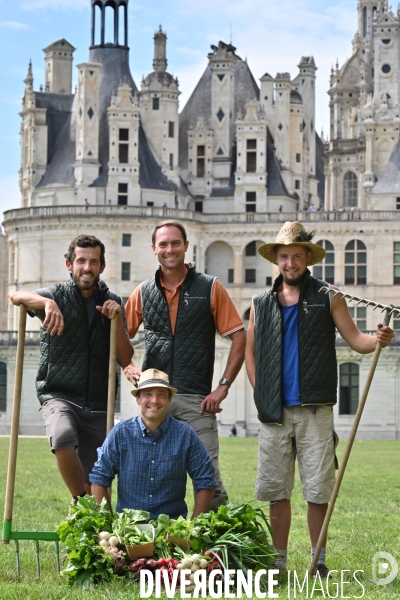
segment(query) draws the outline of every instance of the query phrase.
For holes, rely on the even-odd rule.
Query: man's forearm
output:
[[[232,383],[235,379],[239,372],[243,364],[244,360],[245,353],[246,337],[245,331],[246,330],[242,329],[233,333],[231,336],[232,343],[227,362],[225,370],[223,375],[226,379]]]
[[[112,513],[111,501],[110,498],[107,487],[98,485],[96,484],[91,484],[91,491],[97,503],[100,504],[104,497],[106,500],[109,508],[111,513]]]
[[[120,312],[118,325],[117,344],[117,362],[123,369],[131,363],[131,359],[133,355],[134,351],[132,346],[126,334],[123,323],[122,317]]]
[[[34,292],[24,291],[20,291],[13,293],[10,297],[11,302],[15,305],[18,306],[22,304],[26,305],[30,309],[44,309],[49,299],[42,296]]]
[[[200,513],[204,513],[209,512],[214,495],[214,489],[201,489],[196,492],[195,499],[195,503],[192,516],[191,518],[193,519],[199,515]]]

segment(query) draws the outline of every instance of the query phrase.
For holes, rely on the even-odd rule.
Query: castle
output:
[[[139,90],[129,71],[127,0],[91,0],[92,22],[89,62],[78,64],[78,87],[72,92],[73,47],[65,38],[45,47],[46,83],[35,91],[31,64],[26,77],[21,120],[20,207],[5,213],[3,224],[7,240],[0,239],[0,252],[8,251],[8,281],[3,293],[45,287],[67,276],[63,256],[70,240],[82,231],[97,235],[105,243],[107,265],[104,277],[111,289],[127,299],[136,285],[153,274],[157,265],[149,247],[151,227],[165,217],[184,221],[190,243],[187,256],[200,270],[218,276],[230,294],[245,322],[248,318],[252,296],[271,284],[276,274],[275,268],[256,253],[262,243],[273,241],[283,221],[309,221],[309,228],[318,227],[317,241],[328,251],[324,263],[313,267],[314,274],[358,296],[399,305],[397,290],[400,283],[400,97],[400,13],[394,14],[386,1],[358,0],[358,29],[353,42],[353,56],[340,68],[332,69],[329,94],[331,121],[330,140],[325,140],[315,132],[315,87],[317,63],[313,56],[301,57],[294,79],[289,73],[265,74],[257,84],[246,60],[241,59],[235,47],[221,41],[212,46],[206,69],[185,106],[179,113],[179,81],[168,72],[167,37],[161,26],[154,36],[153,71],[142,80]],[[400,355],[398,341],[382,354],[360,430],[361,437],[400,439]],[[338,337],[339,397],[335,418],[338,432],[347,435],[372,357],[354,354]],[[10,304],[0,340],[0,433],[7,433],[10,423],[18,309]],[[243,368],[225,403],[219,422],[222,434],[235,422],[241,435],[255,435],[258,422],[251,389]],[[42,432],[42,423],[34,399],[34,375],[38,355],[37,322],[29,320],[21,433]],[[359,306],[350,306],[357,325],[364,331],[374,331],[381,315]],[[217,339],[215,378],[220,377],[229,347],[227,340]],[[121,381],[121,416],[126,419],[132,412],[127,382]],[[106,42],[107,10],[113,16],[113,43]],[[135,342],[135,360],[139,362],[143,350],[140,336]],[[400,318],[393,325],[400,330]]]

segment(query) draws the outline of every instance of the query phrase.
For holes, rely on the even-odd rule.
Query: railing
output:
[[[118,218],[135,217],[165,219],[170,218],[181,220],[188,220],[204,224],[223,223],[269,223],[291,221],[311,221],[309,222],[358,220],[365,221],[400,221],[400,210],[375,211],[361,210],[353,208],[340,211],[302,211],[255,213],[201,213],[193,211],[160,207],[152,207],[108,205],[83,206],[73,205],[65,205],[63,206],[48,206],[32,207],[9,210],[4,213],[4,225],[11,221],[38,218],[68,217],[91,218],[95,217],[106,218]]]
[[[16,346],[17,343],[18,331],[0,331],[0,346]],[[38,346],[40,341],[40,331],[27,331],[25,337],[25,345]],[[135,337],[131,342],[134,346],[139,343],[143,342],[145,338],[145,334],[144,331],[139,331]],[[344,340],[338,332],[336,332],[336,346],[343,346],[347,345]],[[398,336],[394,338],[390,345],[394,346],[400,346],[400,335],[398,331]],[[376,330],[365,330],[362,332],[372,336],[376,335]]]
[[[17,346],[18,331],[9,330],[11,331],[0,331],[0,346]],[[25,338],[25,345],[34,346],[38,346],[40,342],[40,331],[37,330],[33,331],[26,331]],[[144,331],[139,331],[133,340],[131,340],[132,344],[135,345],[143,341],[144,341]]]
[[[18,331],[0,331],[0,346],[12,346],[17,345]],[[25,338],[25,345],[39,345],[40,339],[40,331],[26,331]]]

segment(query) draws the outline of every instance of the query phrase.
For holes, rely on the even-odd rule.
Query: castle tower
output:
[[[167,66],[166,49],[167,34],[160,27],[154,36],[154,49],[153,72],[143,79],[140,94],[141,120],[148,142],[157,161],[166,176],[179,185],[179,149],[179,117],[178,112],[179,104],[178,99],[180,94],[178,80],[166,71]]]
[[[369,38],[373,38],[375,33],[374,28],[374,21],[379,10],[386,11],[388,10],[388,0],[358,0],[358,34],[361,39]]]
[[[46,120],[46,110],[37,106],[36,101],[36,95],[33,89],[33,83],[32,64],[30,61],[26,79],[24,80],[25,86],[25,92],[23,102],[23,108],[20,114],[22,119],[20,131],[21,139],[21,168],[19,174],[19,183],[21,194],[21,207],[27,207],[31,205],[32,193],[36,184],[39,182],[46,169],[47,157],[48,140]]]
[[[304,114],[304,134],[306,139],[306,143],[309,151],[307,171],[310,175],[315,176],[316,170],[316,146],[315,123],[315,84],[317,68],[313,56],[302,57],[299,65],[300,73],[298,78],[299,88],[298,90],[303,100]]]
[[[45,91],[51,93],[71,93],[72,81],[72,67],[73,53],[76,49],[64,39],[62,39],[42,49],[45,54],[45,70],[46,76]]]
[[[235,64],[239,59],[235,53],[236,48],[230,44],[226,44],[220,41],[218,47],[212,45],[213,52],[208,54],[209,62],[212,73],[211,88],[211,127],[214,132],[213,176],[215,187],[224,187],[228,185],[232,167],[232,160],[231,151],[234,133],[234,117]]]

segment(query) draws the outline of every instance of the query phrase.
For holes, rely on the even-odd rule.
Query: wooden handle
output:
[[[22,386],[24,351],[27,307],[21,303],[19,311],[19,319],[18,336],[16,358],[14,388],[11,427],[8,466],[4,515],[4,522],[12,522],[12,520],[15,480],[19,428]]]
[[[110,347],[109,366],[108,389],[107,421],[107,426],[106,433],[108,434],[114,425],[115,398],[116,386],[116,366],[117,344],[118,325],[119,319],[119,313],[111,320],[110,335]]]
[[[333,491],[319,537],[314,556],[309,569],[309,577],[314,574],[323,542],[326,537],[329,525],[344,474],[349,458],[368,395],[372,381],[382,348],[382,345],[378,342],[375,349],[368,375],[359,403],[350,433],[341,462]],[[388,326],[391,318],[388,310],[386,312],[383,325]]]

